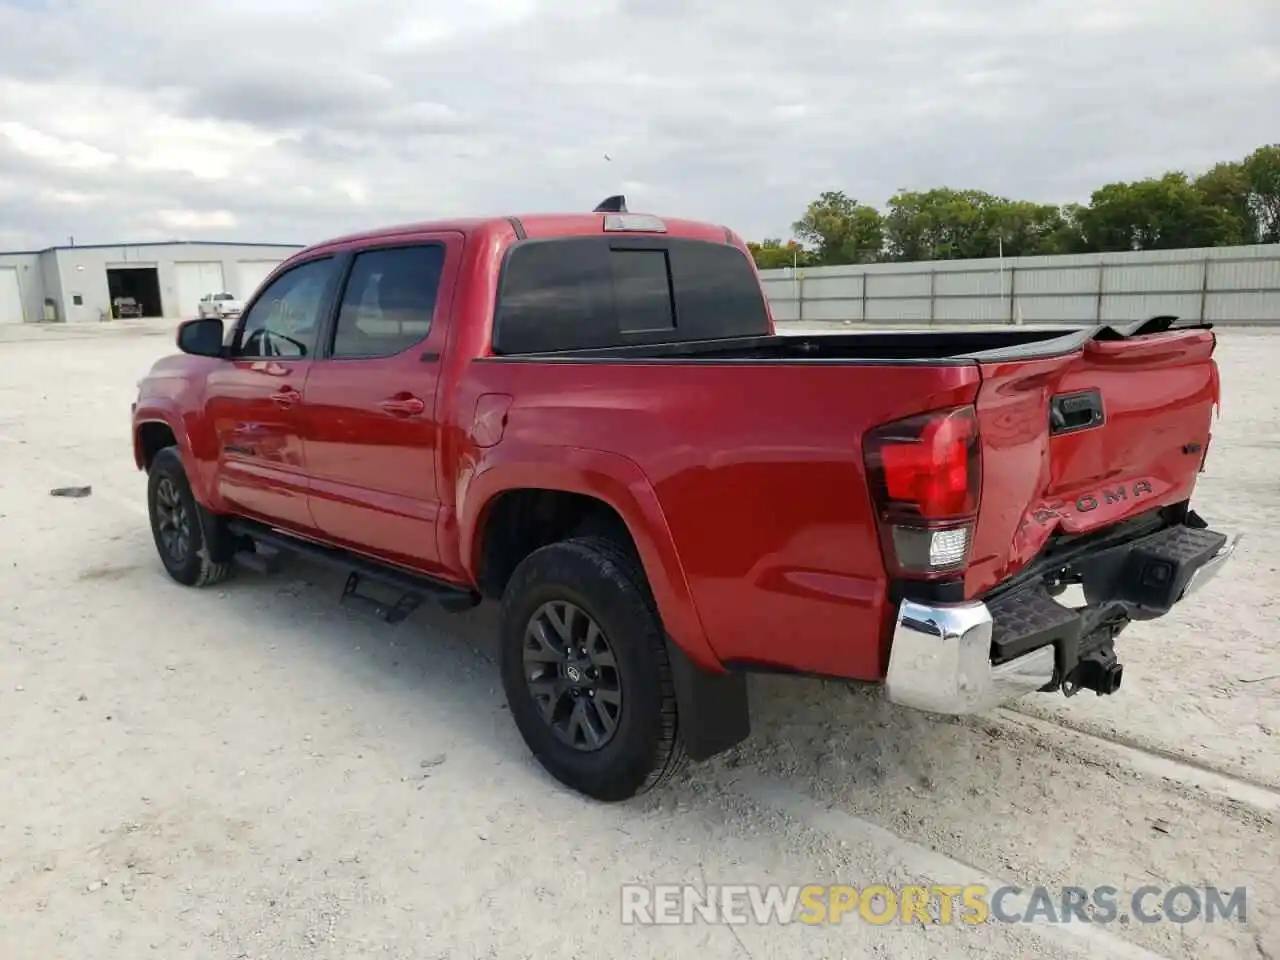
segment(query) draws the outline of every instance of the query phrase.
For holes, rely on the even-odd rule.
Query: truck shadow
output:
[[[975,722],[928,716],[887,703],[877,687],[793,677],[759,675],[749,678],[753,733],[745,742],[708,762],[690,765],[681,777],[654,794],[633,802],[641,807],[693,800],[695,796],[729,790],[745,769],[792,785],[851,810],[899,821],[912,801],[973,803],[974,798],[991,791],[1026,794],[1016,749],[993,750],[993,739],[1004,735]],[[530,777],[557,791],[568,791],[549,777],[531,757],[509,717],[498,671],[497,606],[488,603],[459,615],[424,606],[399,625],[389,626],[364,613],[345,613],[339,603],[343,579],[327,570],[300,563],[272,579],[246,574],[242,578],[268,589],[271,580],[306,581],[301,590],[288,589],[317,621],[306,633],[308,643],[333,647],[312,654],[337,665],[354,656],[412,699],[447,700],[459,734],[479,750],[493,750],[505,761],[526,765]],[[270,603],[268,612],[293,622],[281,625],[280,636],[297,635],[293,603]]]
[[[509,718],[498,672],[498,605],[487,603],[464,613],[452,614],[427,604],[398,625],[388,626],[367,613],[345,611],[340,602],[343,578],[326,569],[297,561],[273,578],[244,572],[228,588],[261,599],[264,590],[274,597],[253,616],[282,617],[280,636],[295,635],[301,606],[307,608],[307,642],[319,646],[311,655],[337,663],[354,657],[375,667],[383,677],[414,697],[449,699],[451,715],[466,727],[467,740],[488,741],[507,758],[527,760],[536,776],[562,790],[533,762]],[[939,732],[957,724],[894,707],[881,698],[878,688],[811,679],[760,675],[749,678],[753,732],[746,742],[707,763],[692,764],[672,788],[700,789],[748,764],[789,780],[801,778],[868,787],[894,783],[927,791],[939,778],[947,778],[946,764],[961,758],[936,755]],[[494,741],[495,726],[506,731]]]

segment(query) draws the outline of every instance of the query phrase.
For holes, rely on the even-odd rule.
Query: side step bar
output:
[[[239,564],[260,573],[273,573],[279,569],[282,556],[293,555],[348,573],[342,601],[346,605],[365,608],[390,624],[401,621],[424,601],[434,602],[450,612],[460,612],[475,607],[481,600],[479,593],[405,570],[385,565],[345,550],[316,544],[249,520],[236,519],[229,522],[230,534],[251,540],[258,549],[236,552],[234,559]],[[398,599],[386,602],[360,590],[364,581],[395,592]]]

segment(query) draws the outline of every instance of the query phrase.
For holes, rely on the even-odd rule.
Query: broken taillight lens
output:
[[[981,488],[981,461],[977,418],[972,406],[965,406],[911,417],[875,428],[864,438],[864,457],[870,490],[874,501],[881,541],[891,572],[914,577],[942,576],[962,569],[967,565]]]

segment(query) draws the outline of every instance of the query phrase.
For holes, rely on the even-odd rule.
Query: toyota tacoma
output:
[[[500,673],[513,720],[534,755],[558,780],[594,798],[619,801],[655,786],[687,759],[704,760],[742,741],[750,731],[745,675],[763,670],[882,684],[889,701],[938,714],[970,714],[1036,691],[1115,693],[1122,681],[1120,636],[1130,622],[1159,618],[1218,573],[1236,545],[1190,508],[1220,394],[1212,330],[1164,316],[1121,326],[778,335],[744,240],[723,226],[633,213],[615,196],[590,212],[416,223],[343,237],[300,251],[273,271],[231,325],[212,315],[181,324],[176,355],[159,360],[141,383],[132,413],[134,460],[147,474],[151,527],[164,569],[182,585],[211,585],[238,566],[268,573],[291,556],[329,564],[347,575],[342,599],[397,622],[426,600],[457,611],[488,599],[500,602]]]

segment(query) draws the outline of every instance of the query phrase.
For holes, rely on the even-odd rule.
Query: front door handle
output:
[[[301,394],[292,388],[285,386],[280,391],[271,395],[271,399],[279,406],[283,408],[290,407],[301,399]]]
[[[393,415],[406,417],[420,415],[425,411],[425,403],[420,399],[411,395],[401,395],[381,401],[380,406],[385,412]]]

